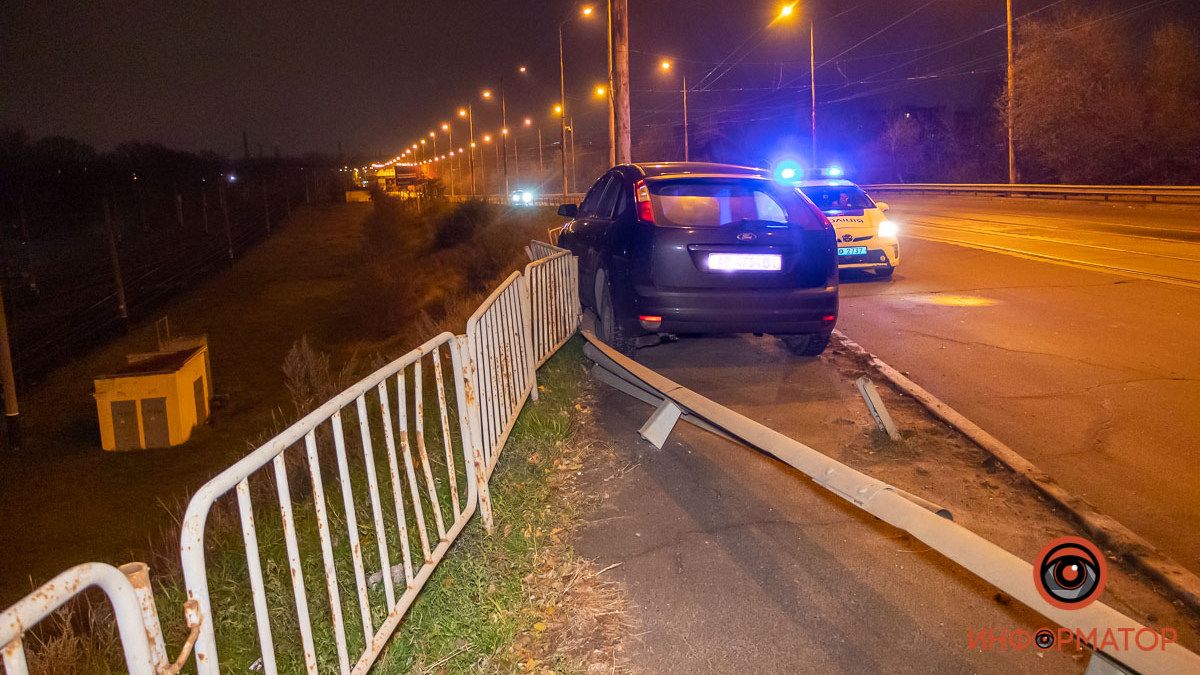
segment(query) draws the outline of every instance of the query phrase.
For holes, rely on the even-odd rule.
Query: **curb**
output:
[[[1200,578],[1160,551],[1152,544],[1113,518],[1099,512],[1087,501],[1070,493],[1045,472],[967,418],[859,345],[839,330],[834,330],[834,336],[843,347],[855,355],[865,358],[869,366],[902,392],[910,396],[936,417],[957,430],[1012,471],[1024,477],[1040,492],[1066,511],[1101,545],[1115,550],[1136,568],[1166,587],[1193,611],[1200,612]]]

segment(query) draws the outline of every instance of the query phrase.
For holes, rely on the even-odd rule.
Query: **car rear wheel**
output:
[[[635,356],[636,347],[628,337],[622,325],[616,319],[611,294],[606,283],[598,300],[599,308],[598,315],[599,323],[598,327],[599,338],[625,356],[631,358]]]
[[[798,356],[818,356],[825,350],[831,337],[831,333],[820,333],[779,336],[789,351]]]

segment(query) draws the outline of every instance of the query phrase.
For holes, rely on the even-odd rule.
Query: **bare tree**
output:
[[[1153,37],[1144,77],[1146,84],[1146,129],[1143,155],[1149,177],[1160,182],[1183,182],[1195,180],[1200,172],[1200,101],[1200,54],[1195,35],[1189,30],[1177,24],[1168,24],[1157,30]]]
[[[1019,26],[1014,99],[1014,135],[1025,174],[1039,180],[1087,183],[1119,182],[1136,179],[1140,164],[1136,161],[1143,106],[1141,93],[1136,88],[1129,56],[1132,52],[1128,30],[1094,10],[1071,9],[1044,20],[1027,20]]]
[[[888,152],[891,159],[891,172],[897,181],[904,182],[914,159],[919,153],[920,147],[921,125],[908,113],[904,113],[889,122],[881,135],[880,142]]]

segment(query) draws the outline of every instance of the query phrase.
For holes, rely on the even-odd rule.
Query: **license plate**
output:
[[[732,271],[780,271],[782,266],[781,256],[777,254],[751,254],[729,253],[710,253],[707,258],[709,270]]]
[[[866,246],[855,246],[851,247],[838,247],[838,255],[843,256],[862,255],[866,254],[868,250]]]

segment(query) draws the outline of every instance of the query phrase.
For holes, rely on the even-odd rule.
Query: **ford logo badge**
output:
[[[741,241],[752,241],[756,239],[756,235],[751,232],[742,232],[737,235],[737,239]]]

